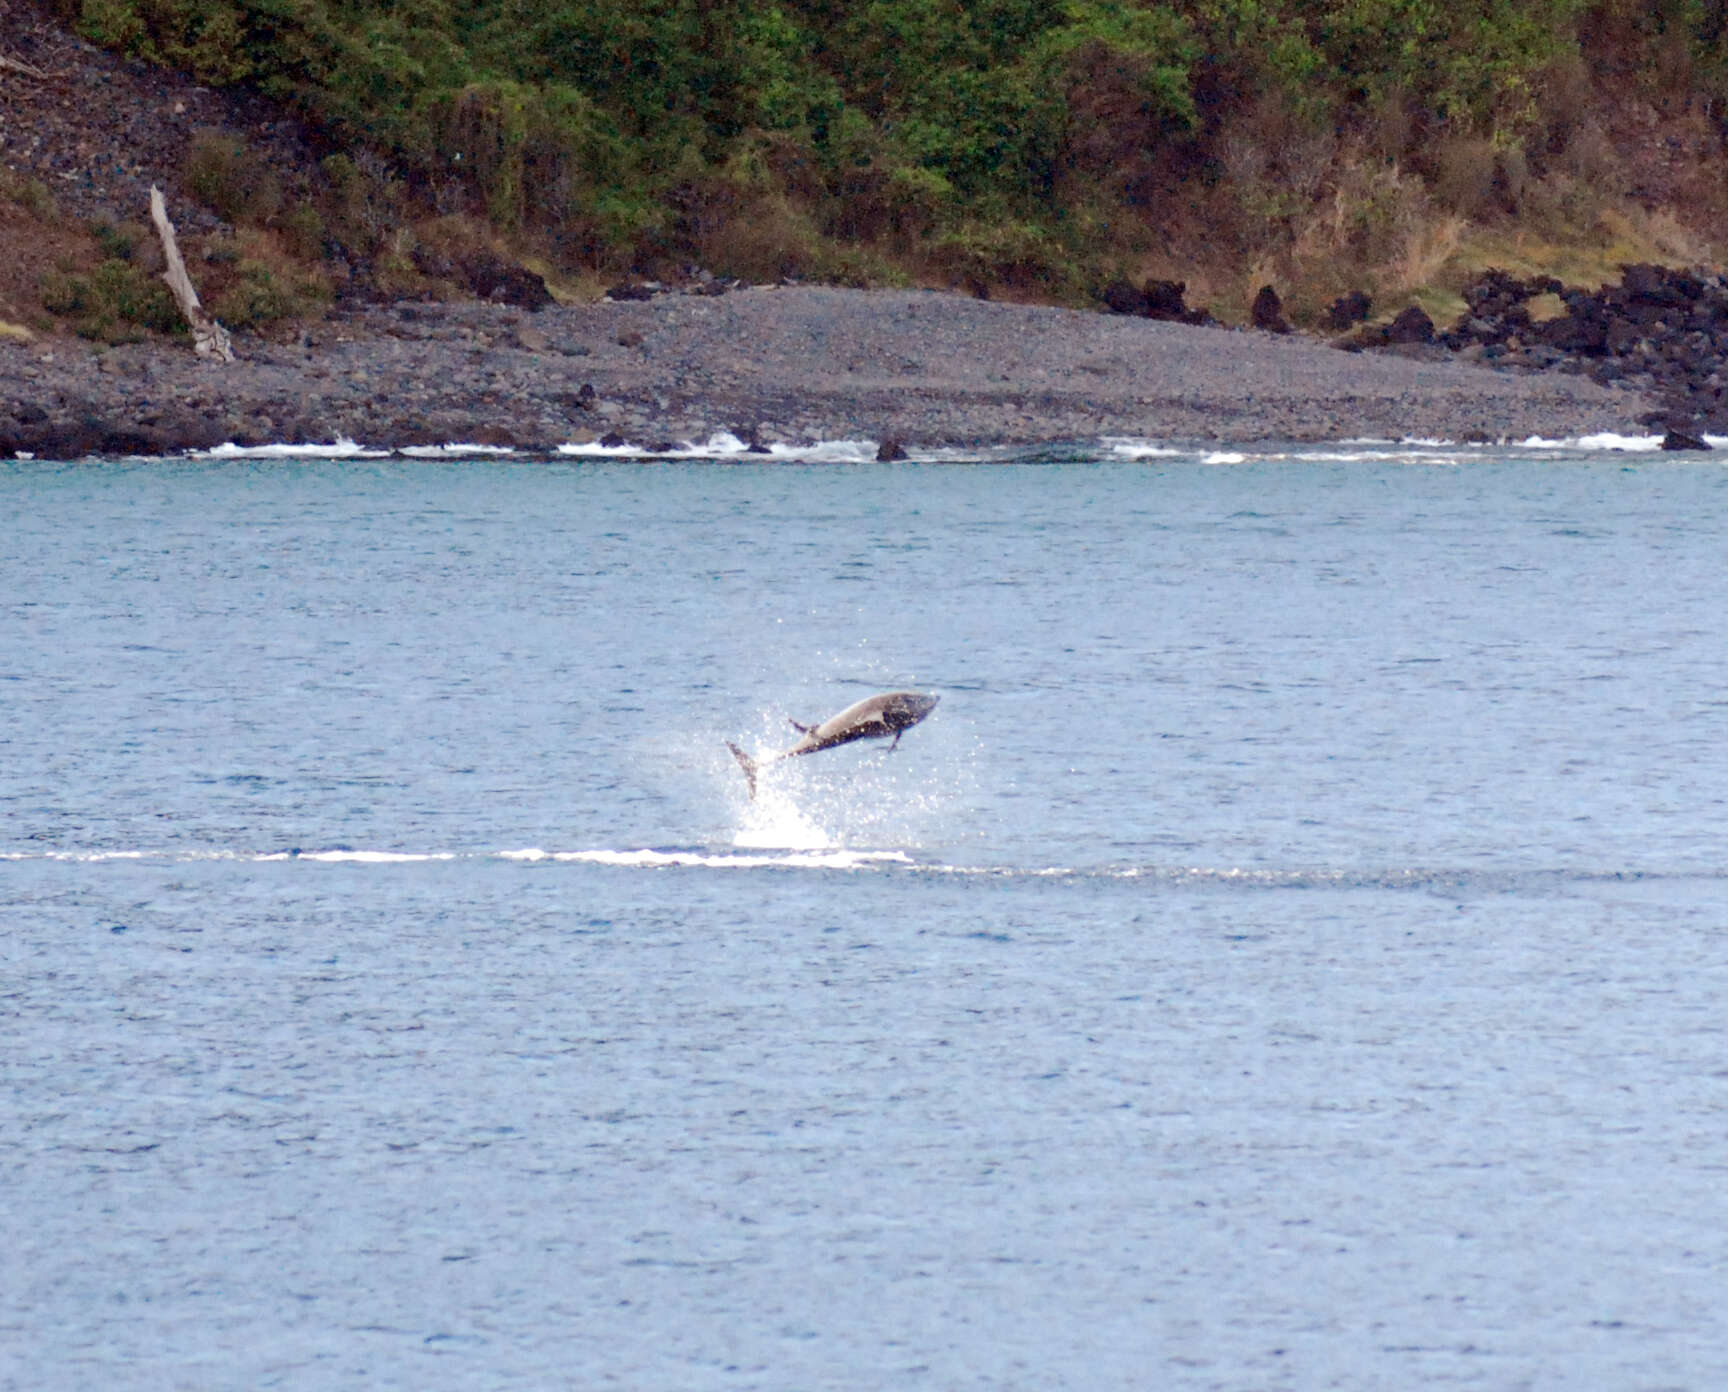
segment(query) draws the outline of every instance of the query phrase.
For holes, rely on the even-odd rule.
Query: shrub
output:
[[[224,132],[207,130],[196,133],[187,154],[183,171],[188,192],[227,221],[235,224],[268,222],[280,212],[282,201],[281,183],[267,165],[240,137]]]
[[[258,259],[242,258],[236,268],[236,278],[215,297],[210,307],[211,313],[229,329],[261,329],[282,320],[306,317],[320,308],[327,296],[321,283],[311,277],[299,276]]]
[[[86,273],[63,271],[48,276],[43,285],[43,305],[49,312],[70,319],[78,335],[108,344],[141,340],[146,330],[173,332],[184,327],[180,312],[164,284],[131,261],[110,257]]]
[[[11,170],[0,168],[0,198],[5,198],[40,220],[54,222],[61,219],[61,210],[50,189],[41,180],[20,175]]]

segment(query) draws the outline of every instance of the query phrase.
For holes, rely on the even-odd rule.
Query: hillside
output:
[[[1728,239],[1728,187],[1721,174],[1728,92],[1728,21],[1705,0],[1471,0],[1441,8],[1414,0],[1187,0],[1183,3],[891,0],[842,7],[827,0],[634,0],[612,5],[536,0],[199,0],[11,0],[0,13],[0,159],[0,228],[17,252],[0,271],[0,319],[40,325],[54,318],[105,339],[171,326],[140,226],[148,184],[167,187],[206,297],[228,323],[261,328],[319,313],[333,298],[449,297],[497,286],[501,266],[521,258],[572,299],[629,275],[957,286],[995,297],[1094,306],[1113,282],[1169,278],[1224,321],[1241,322],[1258,285],[1276,283],[1296,324],[1314,325],[1338,294],[1365,289],[1383,318],[1415,300],[1444,320],[1485,265],[1600,284],[1623,262],[1715,263]]]

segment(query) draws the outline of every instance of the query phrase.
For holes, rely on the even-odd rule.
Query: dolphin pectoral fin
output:
[[[902,729],[895,732],[892,742],[889,747],[889,752],[893,752],[898,746],[901,736],[904,732]]]
[[[809,733],[814,727],[799,722],[794,719],[788,719],[793,728],[801,733]]]
[[[753,801],[756,795],[758,764],[737,745],[728,741],[727,746],[735,756],[741,767],[747,780],[750,796]]]

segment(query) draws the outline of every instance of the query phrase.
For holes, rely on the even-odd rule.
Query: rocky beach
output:
[[[71,337],[0,342],[0,453],[69,458],[92,454],[166,454],[224,444],[355,442],[385,448],[462,442],[539,449],[600,440],[643,447],[702,441],[721,429],[764,444],[844,438],[917,446],[1019,444],[1118,436],[1177,441],[1326,440],[1364,437],[1493,440],[1644,429],[1655,402],[1636,391],[1564,373],[1508,371],[1456,362],[1440,347],[1348,354],[1311,338],[995,302],[940,292],[769,286],[530,311],[487,302],[354,306],[282,343],[240,335],[231,365],[196,358],[187,345],[161,339],[101,349]]]

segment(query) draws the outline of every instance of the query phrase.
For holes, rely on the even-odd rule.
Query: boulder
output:
[[[1387,342],[1394,344],[1429,344],[1435,341],[1435,326],[1430,316],[1418,305],[1409,305],[1397,315],[1387,329]]]
[[[1708,451],[1713,449],[1702,437],[1670,427],[1661,442],[1660,448],[1665,451]]]
[[[1281,299],[1271,285],[1264,285],[1258,292],[1251,308],[1251,323],[1255,329],[1276,334],[1287,334],[1291,332],[1291,326],[1285,318]]]
[[[521,308],[534,312],[552,305],[554,300],[542,277],[526,268],[489,254],[476,254],[465,259],[461,264],[471,292],[480,298]]]
[[[1143,292],[1124,279],[1118,279],[1109,283],[1101,293],[1101,299],[1109,312],[1121,315],[1142,316],[1147,313],[1147,298]]]
[[[1372,298],[1360,289],[1338,298],[1329,309],[1326,320],[1326,327],[1333,332],[1345,332],[1355,325],[1367,321],[1372,309]]]
[[[1149,279],[1144,288],[1147,317],[1163,321],[1202,325],[1212,324],[1214,320],[1206,308],[1190,308],[1185,304],[1186,282]]]

